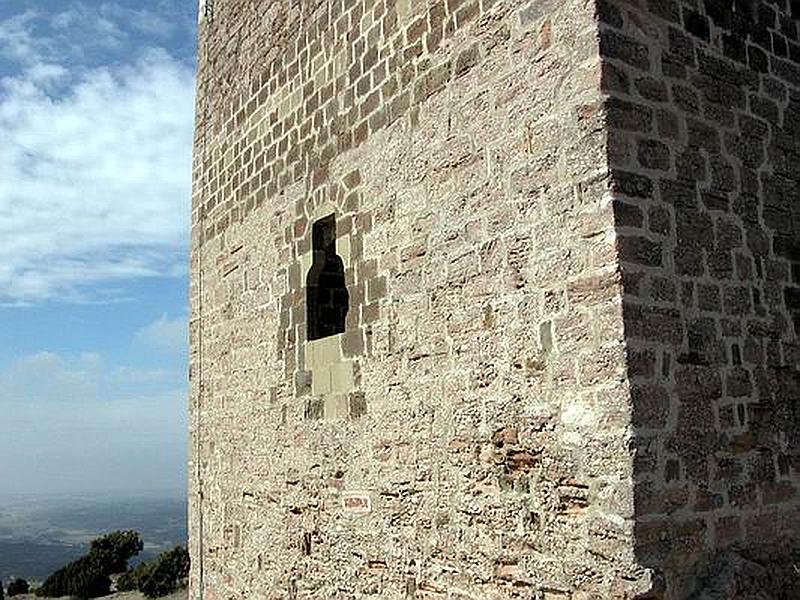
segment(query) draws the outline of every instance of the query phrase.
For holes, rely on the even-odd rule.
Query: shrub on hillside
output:
[[[53,573],[36,592],[38,596],[49,597],[57,597],[69,595],[82,599],[99,597],[108,594],[110,590],[110,580],[109,575],[127,570],[127,561],[142,550],[143,545],[138,533],[131,531],[118,531],[106,535],[91,542],[89,553]]]
[[[188,551],[183,547],[177,547],[172,550],[163,553],[151,561],[143,562],[134,569],[124,574],[118,581],[118,590],[123,591],[130,591],[138,589],[148,598],[158,598],[169,594],[181,588],[188,576],[190,563]]]
[[[8,588],[8,596],[11,597],[18,595],[25,594],[29,593],[29,585],[27,581],[23,579],[18,578],[10,582]]]
[[[2,580],[0,580],[0,600],[4,600],[4,590]]]
[[[110,593],[111,582],[109,577],[91,555],[85,555],[53,573],[45,581],[36,591],[37,596],[49,597],[74,596],[81,599],[96,598]]]
[[[122,592],[133,591],[138,591],[141,582],[149,571],[151,563],[146,561],[140,563],[134,568],[123,574],[117,581],[117,589]]]

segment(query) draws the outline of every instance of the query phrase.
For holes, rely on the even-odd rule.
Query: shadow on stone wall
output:
[[[649,13],[623,3],[601,2],[599,8],[601,53],[604,61],[603,87],[608,98],[609,154],[624,294],[623,308],[632,396],[635,456],[636,555],[642,565],[664,573],[666,598],[685,598],[716,575],[730,581],[729,597],[749,597],[726,574],[737,573],[746,592],[748,581],[775,582],[785,575],[798,579],[790,558],[800,529],[798,494],[800,455],[800,195],[800,79],[797,4],[790,9],[766,2],[704,1],[698,7],[668,1],[649,4]],[[776,598],[792,598],[779,586],[771,591]]]

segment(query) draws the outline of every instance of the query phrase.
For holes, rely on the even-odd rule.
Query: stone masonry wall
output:
[[[624,316],[636,435],[635,487],[637,556],[643,565],[665,570],[668,597],[686,598],[713,552],[734,548],[767,551],[774,558],[797,543],[800,526],[798,506],[800,413],[800,122],[800,4],[753,0],[631,1],[603,0],[599,6],[604,91],[608,94],[609,153],[624,293]]]
[[[630,444],[631,394],[627,378],[615,228],[620,213],[610,195],[595,4],[584,0],[359,0],[277,1],[206,0],[208,15],[201,24],[193,209],[190,504],[191,598],[472,598],[622,598],[650,588],[649,573],[638,566],[633,551],[633,452]],[[307,343],[304,300],[313,222],[336,215],[337,253],[343,262],[350,301],[345,333]]]

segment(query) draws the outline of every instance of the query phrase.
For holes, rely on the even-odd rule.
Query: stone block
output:
[[[658,242],[650,240],[642,236],[620,236],[617,240],[617,244],[620,260],[626,262],[653,267],[661,265],[663,260],[663,253],[662,244]]]
[[[349,417],[355,419],[367,414],[367,408],[366,395],[362,392],[355,392],[350,394],[349,395]]]
[[[326,365],[324,366],[315,366],[312,370],[312,377],[311,386],[313,395],[322,395],[329,394],[332,390],[332,379],[330,366]]]
[[[647,139],[640,141],[637,148],[639,164],[643,167],[651,169],[664,171],[669,169],[671,165],[671,157],[669,147],[665,144],[657,140]]]
[[[600,33],[600,51],[601,55],[607,58],[617,59],[632,66],[645,71],[649,70],[650,64],[649,50],[646,45],[624,34],[612,29],[602,29]]]
[[[631,387],[631,400],[633,404],[633,425],[645,429],[660,429],[666,426],[670,410],[670,397],[667,391],[663,386],[650,384],[639,384]]]
[[[331,392],[335,394],[345,394],[353,390],[355,381],[354,372],[354,363],[347,361],[333,363],[330,367]]]
[[[614,170],[612,174],[612,185],[615,192],[634,198],[652,198],[654,189],[653,182],[649,177],[641,174],[619,170]]]
[[[348,396],[345,394],[329,394],[324,397],[324,419],[327,421],[346,419],[349,415],[349,409]]]
[[[646,133],[651,131],[653,126],[653,109],[645,105],[632,102],[616,98],[611,98],[606,106],[608,123],[610,127],[621,130]]]
[[[627,334],[631,337],[670,343],[679,346],[683,339],[683,324],[680,312],[674,309],[636,304],[630,304],[623,309],[626,329]]]
[[[307,420],[315,420],[322,419],[324,415],[324,399],[321,397],[314,397],[306,399],[304,415]]]

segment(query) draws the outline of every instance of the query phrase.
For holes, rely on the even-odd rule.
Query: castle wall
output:
[[[665,571],[669,597],[686,597],[714,552],[737,548],[764,554],[774,561],[795,542],[800,532],[798,497],[800,366],[800,69],[799,4],[782,2],[721,0],[625,2],[603,1],[599,5],[604,91],[608,93],[609,161],[613,174],[621,266],[624,282],[624,315],[636,434],[636,542],[639,561]]]
[[[631,403],[624,352],[623,317],[615,244],[615,212],[608,189],[595,3],[581,0],[520,2],[511,0],[336,0],[314,2],[217,0],[201,27],[193,207],[190,514],[191,598],[619,598],[650,585],[633,554]],[[306,275],[313,261],[311,225],[332,213],[336,219],[337,247],[349,293],[345,332],[306,342]]]

